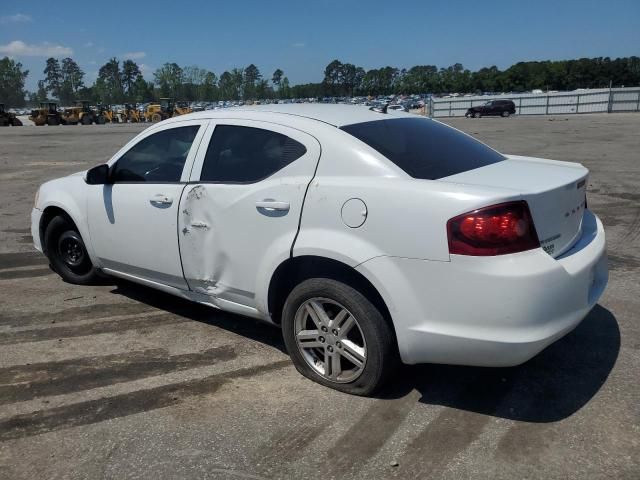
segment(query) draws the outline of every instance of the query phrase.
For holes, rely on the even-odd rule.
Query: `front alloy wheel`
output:
[[[298,309],[295,319],[295,337],[298,348],[308,365],[316,372],[328,380],[341,383],[347,383],[356,380],[363,372],[366,362],[366,342],[358,321],[344,306],[337,302],[326,298],[312,298],[303,303]]]

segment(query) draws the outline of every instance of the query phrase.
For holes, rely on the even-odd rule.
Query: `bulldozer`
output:
[[[41,102],[39,108],[33,109],[29,118],[37,126],[44,126],[45,124],[50,126],[62,124],[62,116],[58,110],[58,106],[56,102]]]
[[[143,115],[145,120],[145,121],[154,123],[176,116],[191,113],[191,110],[185,102],[180,102],[176,103],[173,98],[161,98],[159,103],[155,103],[148,105]]]
[[[119,112],[120,120],[124,123],[130,122],[131,123],[135,123],[144,122],[143,115],[138,111],[137,104],[133,103],[134,104],[125,104],[123,109]]]
[[[22,126],[22,123],[20,119],[18,119],[14,113],[5,111],[5,105],[0,103],[0,126]]]

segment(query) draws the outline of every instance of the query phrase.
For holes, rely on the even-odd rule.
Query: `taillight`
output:
[[[450,219],[447,223],[447,228],[449,251],[452,254],[478,256],[492,256],[520,252],[540,247],[539,241],[527,203],[523,201],[515,201],[478,209]]]

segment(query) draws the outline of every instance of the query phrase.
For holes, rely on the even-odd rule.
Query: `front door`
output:
[[[315,138],[298,130],[269,123],[244,120],[227,120],[218,122],[205,138],[194,166],[191,182],[183,194],[179,218],[179,232],[181,255],[185,276],[191,289],[218,299],[256,308],[255,296],[258,273],[280,256],[287,259],[297,232],[306,189],[313,177],[320,154],[320,146]],[[208,147],[204,149],[209,135]]]
[[[185,187],[198,143],[203,134],[202,122],[187,121],[174,123],[154,129],[144,135],[114,161],[110,163],[110,183],[106,185],[94,185],[90,190],[88,201],[88,221],[92,245],[102,267],[109,270],[184,289],[188,288],[181,270],[178,240],[177,220],[180,198]]]

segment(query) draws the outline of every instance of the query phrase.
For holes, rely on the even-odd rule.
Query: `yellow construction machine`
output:
[[[124,109],[120,113],[121,122],[126,123],[126,122],[135,123],[144,122],[143,114],[140,113],[137,107],[137,104],[125,104]]]
[[[33,109],[29,118],[37,126],[52,125],[60,125],[62,122],[62,118],[58,110],[58,106],[56,102],[41,102],[39,108]]]
[[[172,117],[191,113],[191,110],[186,102],[180,102],[176,103],[173,98],[161,98],[159,103],[153,103],[148,105],[143,115],[145,121],[155,123]]]

